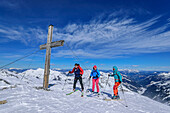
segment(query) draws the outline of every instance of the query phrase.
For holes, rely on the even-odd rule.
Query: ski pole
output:
[[[88,79],[87,78],[86,82],[82,83],[85,85],[86,85],[86,83],[90,80]]]
[[[67,82],[69,73],[65,76],[67,76],[65,80],[65,82],[63,86],[62,90],[64,90],[64,88]]]
[[[121,85],[123,96],[125,101],[126,107],[128,107],[125,96],[122,84]],[[123,82],[122,81],[122,83],[123,83]]]
[[[103,87],[99,81],[99,85],[102,89]]]
[[[88,92],[90,91],[88,90],[90,87],[90,80],[89,77],[86,83],[88,82],[89,84],[88,85],[88,89],[85,91]]]
[[[104,93],[109,80],[109,76],[108,76],[105,87],[102,93],[103,96],[103,92]]]

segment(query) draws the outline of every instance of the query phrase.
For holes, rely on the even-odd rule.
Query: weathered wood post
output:
[[[46,89],[48,88],[49,80],[50,68],[50,64],[51,52],[51,48],[54,47],[63,46],[64,42],[64,40],[56,41],[57,42],[52,42],[53,27],[53,25],[49,25],[48,30],[47,44],[40,45],[40,49],[43,50],[41,49],[46,49],[46,57],[45,62],[44,77],[43,84],[43,88]]]
[[[50,70],[50,63],[51,53],[51,49],[50,45],[52,41],[53,27],[53,25],[49,25],[48,30],[48,34],[46,48],[46,53],[45,66],[44,75],[43,88],[47,89],[48,87],[49,78]]]

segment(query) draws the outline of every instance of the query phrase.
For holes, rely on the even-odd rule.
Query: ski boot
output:
[[[112,98],[112,99],[116,99],[118,97],[114,95]]]
[[[100,93],[98,91],[97,94],[98,98],[100,95]]]
[[[119,100],[120,98],[119,94],[118,96],[117,94],[116,99]]]
[[[82,90],[81,95],[82,98],[84,96],[84,92]]]
[[[114,99],[118,99],[116,100],[120,99],[119,95],[115,96],[115,95],[111,98]]]

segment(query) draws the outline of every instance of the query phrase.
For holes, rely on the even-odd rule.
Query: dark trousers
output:
[[[73,89],[77,88],[76,87],[77,80],[79,80],[81,87],[82,90],[84,90],[84,89],[82,81],[82,77],[76,77],[75,76],[74,81]]]

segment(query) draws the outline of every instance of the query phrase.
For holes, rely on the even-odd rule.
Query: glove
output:
[[[91,75],[88,79],[89,81],[91,79]]]
[[[122,81],[119,80],[120,85]]]
[[[114,76],[111,74],[111,73],[107,75],[109,76]]]
[[[82,74],[80,74],[81,79],[82,78]]]

